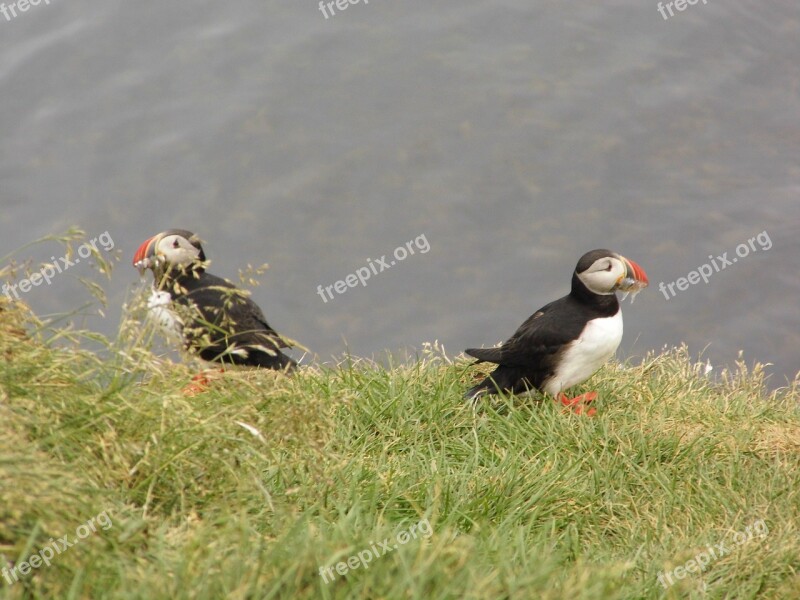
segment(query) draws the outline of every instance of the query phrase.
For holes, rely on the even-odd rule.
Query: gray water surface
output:
[[[608,247],[638,261],[648,272],[652,286],[624,308],[626,332],[620,358],[683,342],[718,365],[730,364],[742,348],[747,361],[773,362],[774,385],[800,370],[799,249],[800,139],[800,6],[795,2],[701,1],[665,21],[651,0],[554,2],[466,0],[445,3],[370,0],[325,19],[316,2],[190,2],[50,0],[7,20],[0,14],[0,148],[1,256],[38,237],[79,224],[92,238],[107,230],[124,257],[109,284],[108,316],[89,319],[88,326],[110,334],[117,329],[121,303],[139,278],[129,261],[142,240],[169,227],[189,228],[204,238],[213,273],[235,279],[239,267],[267,262],[271,267],[253,294],[274,327],[308,346],[323,360],[348,350],[359,357],[441,341],[450,353],[503,340],[535,309],[567,292],[572,270],[583,251]],[[71,311],[88,297],[72,276],[93,277],[88,266],[78,265],[48,285],[34,288],[23,296],[40,313]],[[668,300],[658,288],[683,276],[764,231],[771,242]],[[430,246],[326,302],[317,292],[422,235]],[[53,244],[24,253],[42,261],[61,249]]]

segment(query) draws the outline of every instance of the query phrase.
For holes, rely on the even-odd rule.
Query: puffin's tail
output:
[[[259,367],[282,371],[289,373],[296,370],[297,364],[294,360],[277,350],[275,350],[275,354],[271,354],[263,351],[251,352],[252,361],[251,365]]]
[[[482,382],[474,386],[465,392],[463,398],[468,401],[475,402],[483,395],[492,393],[497,388],[491,378],[492,377],[486,377]]]
[[[489,375],[482,381],[468,390],[464,395],[465,400],[475,401],[485,394],[493,394],[497,392],[498,387],[491,375]],[[464,350],[466,354],[477,359],[472,365],[484,362],[500,363],[500,348],[481,349],[471,348]]]

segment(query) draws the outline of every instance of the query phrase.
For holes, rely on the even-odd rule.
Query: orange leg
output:
[[[597,392],[590,392],[571,398],[567,397],[564,393],[560,393],[557,398],[563,406],[567,407],[576,414],[590,416],[594,416],[597,412],[595,408],[586,406],[597,398]]]
[[[195,396],[208,390],[213,380],[219,377],[218,373],[224,373],[225,371],[223,367],[218,369],[212,369],[203,371],[193,376],[191,382],[183,388],[182,392],[184,396]]]

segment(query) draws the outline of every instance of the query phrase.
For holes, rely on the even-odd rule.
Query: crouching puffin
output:
[[[614,354],[622,339],[623,323],[621,309],[615,291],[636,294],[649,284],[648,279],[643,269],[633,261],[607,249],[597,249],[586,253],[579,260],[572,276],[571,290],[569,294],[542,307],[526,320],[506,342],[496,348],[467,349],[465,353],[477,359],[475,363],[490,362],[498,366],[480,383],[466,392],[465,397],[474,400],[485,394],[493,394],[500,390],[514,394],[528,393],[535,389],[553,396],[577,413],[582,413],[584,406],[598,397],[595,391],[569,399],[563,391],[585,381]],[[592,407],[586,414],[595,414]]]
[[[296,366],[296,362],[281,352],[280,348],[287,348],[291,345],[268,325],[260,308],[242,291],[226,280],[206,272],[207,262],[200,240],[193,232],[179,229],[170,229],[154,236],[142,243],[132,261],[143,276],[145,269],[153,270],[154,278],[153,293],[148,303],[151,312],[160,323],[180,333],[187,348],[206,361],[290,371]]]

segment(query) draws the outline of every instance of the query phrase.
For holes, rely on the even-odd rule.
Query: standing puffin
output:
[[[597,249],[586,253],[579,260],[572,276],[571,290],[569,294],[544,306],[527,319],[508,340],[498,347],[466,350],[467,354],[477,359],[475,363],[488,362],[498,365],[483,381],[466,392],[465,397],[474,400],[484,394],[493,394],[500,390],[516,394],[539,390],[555,397],[578,413],[582,413],[583,405],[596,399],[596,391],[569,399],[562,391],[585,381],[614,354],[621,341],[623,333],[622,313],[615,291],[636,294],[649,284],[648,279],[643,269],[633,261],[607,249]],[[590,409],[587,414],[593,414],[595,409]]]
[[[297,364],[279,350],[291,346],[268,325],[260,308],[242,291],[226,280],[206,272],[206,258],[199,238],[189,230],[171,229],[149,238],[138,249],[133,259],[133,265],[143,274],[146,269],[151,269],[154,275],[154,288],[148,306],[159,322],[180,333],[187,348],[207,361],[291,371]]]

